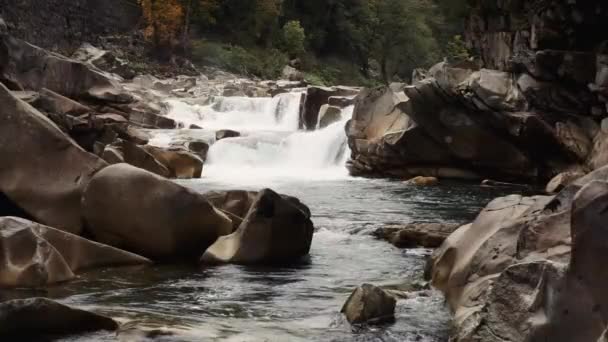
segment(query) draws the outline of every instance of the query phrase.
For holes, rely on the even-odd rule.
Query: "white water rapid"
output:
[[[211,139],[211,145],[204,171],[204,178],[240,183],[257,182],[261,180],[294,179],[331,180],[347,178],[348,174],[345,164],[350,152],[348,148],[344,129],[346,122],[352,117],[353,106],[343,109],[341,119],[327,127],[312,132],[298,130],[301,93],[284,93],[271,98],[217,97],[210,104],[204,105],[190,104],[180,100],[171,100],[167,101],[171,108],[168,116],[187,127],[193,124],[204,128],[198,133],[193,131],[188,135],[214,136],[215,131],[223,129],[235,130],[241,132],[241,137],[225,139],[217,142]],[[156,137],[157,142],[163,137]]]

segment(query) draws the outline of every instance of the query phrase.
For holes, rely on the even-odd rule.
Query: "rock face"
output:
[[[567,341],[596,342],[607,328],[608,322],[602,308],[606,305],[602,289],[608,277],[598,262],[607,251],[604,246],[607,240],[604,231],[604,209],[608,202],[608,168],[604,167],[574,181],[555,196],[543,196],[528,198],[515,195],[494,200],[479,215],[475,221],[456,230],[432,256],[432,284],[445,293],[447,300],[455,315],[455,329],[452,337],[454,341]]]
[[[373,234],[376,237],[387,241],[399,248],[415,248],[419,247],[430,248],[436,248],[440,246],[451,233],[455,231],[458,227],[457,225],[436,223],[415,223],[402,226],[389,226],[377,229]]]
[[[286,264],[295,262],[308,254],[312,240],[314,228],[310,218],[310,210],[295,198],[291,197],[282,197],[268,188],[259,192],[243,221],[236,231],[229,235],[220,237],[216,242],[205,251],[201,258],[201,262],[207,264],[233,263],[238,264]],[[248,194],[245,198],[249,198]]]
[[[69,307],[45,298],[32,298],[21,300],[13,300],[0,303],[0,337],[9,340],[41,340],[102,330],[114,331],[118,329],[118,323],[110,318],[93,313]]]
[[[124,164],[117,164],[108,167],[97,173],[90,182],[83,196],[83,216],[87,225],[87,229],[96,241],[139,254],[155,260],[198,256],[220,236],[230,234],[232,230],[232,221],[225,215],[216,209],[200,194],[146,171]]]
[[[46,226],[35,223],[24,219],[12,217],[0,217],[0,264],[0,287],[39,287],[73,279],[76,272],[98,267],[141,265],[150,263],[149,259],[108,246],[104,245]]]
[[[341,311],[346,317],[351,324],[375,324],[389,322],[394,320],[394,314],[396,303],[395,298],[382,289],[370,284],[363,284],[355,289],[345,303]]]
[[[608,53],[605,42],[608,38],[608,5],[597,1],[574,2],[536,0],[523,2],[470,0],[471,9],[466,28],[466,39],[472,51],[480,54],[481,63],[440,63],[424,73],[417,72],[414,85],[365,91],[357,98],[354,116],[348,130],[349,144],[353,152],[350,170],[355,175],[406,177],[418,175],[457,178],[481,177],[508,181],[517,180],[546,182],[558,174],[578,167],[587,171],[606,165],[605,133],[598,129],[598,123],[607,116]]]
[[[0,84],[0,166],[0,190],[7,198],[37,221],[79,235],[82,229],[80,202],[83,190],[92,175],[107,164],[97,157],[86,152],[78,146],[53,123],[38,111],[24,102],[14,97],[7,88]]]

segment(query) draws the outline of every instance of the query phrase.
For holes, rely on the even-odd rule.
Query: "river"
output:
[[[399,181],[353,178],[348,175],[345,166],[349,153],[343,127],[352,114],[352,107],[344,109],[341,121],[312,133],[298,131],[299,94],[284,94],[272,99],[218,98],[207,106],[170,99],[170,116],[186,125],[197,124],[205,129],[199,130],[156,131],[151,143],[163,146],[182,137],[197,137],[213,143],[202,179],[178,182],[201,192],[218,189],[258,189],[268,187],[299,198],[310,207],[316,229],[309,259],[298,266],[279,268],[225,266],[205,268],[193,266],[159,266],[148,268],[106,269],[84,274],[77,281],[49,289],[44,295],[58,299],[64,303],[106,314],[124,322],[171,331],[176,335],[162,337],[162,341],[410,341],[438,342],[447,340],[450,316],[440,293],[428,291],[421,295],[398,301],[395,322],[386,326],[352,329],[338,312],[354,287],[363,283],[397,286],[421,281],[425,260],[431,251],[423,249],[401,250],[371,237],[371,232],[384,225],[426,221],[462,223],[471,220],[482,207],[493,198],[511,190],[486,188],[470,184],[448,183],[438,187],[414,187]],[[244,136],[214,143],[214,131],[227,128],[239,130]],[[114,340],[114,336],[102,334],[72,338],[64,341]]]

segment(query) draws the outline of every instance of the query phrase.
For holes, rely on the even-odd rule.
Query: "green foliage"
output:
[[[286,23],[283,28],[283,37],[284,41],[285,49],[291,56],[295,57],[302,54],[305,50],[305,45],[306,35],[304,30],[300,24],[300,22],[296,20],[293,20]]]
[[[460,35],[456,35],[450,42],[448,42],[446,50],[447,56],[450,61],[461,61],[469,59],[470,55],[465,43]]]
[[[266,79],[271,79],[278,78],[281,74],[283,66],[287,64],[288,60],[287,56],[283,53],[276,49],[268,49],[254,48],[246,49],[240,46],[219,43],[201,40],[195,40],[192,44],[192,61],[198,64],[217,67],[232,72],[245,75],[251,75]]]

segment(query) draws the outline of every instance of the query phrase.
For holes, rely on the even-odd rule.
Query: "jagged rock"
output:
[[[80,202],[83,188],[94,173],[107,165],[104,161],[80,148],[54,124],[38,111],[26,103],[15,98],[4,85],[0,85],[0,165],[5,165],[0,170],[0,191],[13,203],[39,222],[79,235],[82,229]]]
[[[156,159],[155,155],[152,154],[144,147],[122,139],[118,139],[106,148],[103,153],[103,158],[109,163],[114,164],[124,162],[164,177],[170,177],[172,173],[165,164]]]
[[[359,94],[359,89],[346,87],[322,87],[312,86],[307,88],[305,98],[300,115],[300,127],[308,130],[312,130],[316,129],[319,118],[319,111],[324,104],[327,104],[330,97],[341,96],[349,96]]]
[[[438,248],[448,236],[458,228],[458,225],[451,224],[431,223],[416,223],[403,226],[389,226],[378,229],[372,234],[377,238],[387,241],[399,248],[415,248],[419,247],[430,248]]]
[[[552,179],[547,185],[545,191],[549,194],[555,194],[559,192],[574,181],[586,175],[581,171],[568,171],[559,174]]]
[[[77,102],[54,92],[45,88],[40,90],[38,98],[33,102],[31,104],[38,109],[50,113],[65,114],[75,116],[91,113],[92,109]]]
[[[133,101],[132,96],[125,92],[118,83],[105,76],[100,72],[80,62],[49,52],[8,35],[2,35],[0,39],[0,55],[6,56],[0,62],[0,80],[11,80],[13,84],[17,84],[26,89],[38,91],[45,88],[72,99],[89,99],[99,101],[115,103],[129,103]]]
[[[355,289],[345,303],[341,311],[346,317],[351,324],[376,324],[394,321],[394,314],[396,303],[395,298],[382,289],[370,284],[363,284]]]
[[[220,141],[220,140],[229,138],[240,137],[241,135],[241,133],[236,131],[230,130],[219,130],[218,132],[217,130],[215,137],[216,137],[216,141]]]
[[[146,171],[124,164],[116,164],[103,169],[92,178],[83,196],[83,217],[90,233],[96,241],[127,250],[150,258],[154,260],[198,256],[219,237],[232,232],[232,221],[225,215],[216,209],[200,194]]]
[[[101,330],[114,331],[120,326],[113,319],[90,312],[70,307],[45,298],[30,298],[26,299],[12,300],[0,303],[0,337],[9,340],[43,340]]]
[[[342,111],[340,108],[332,106],[326,104],[321,107],[319,114],[319,130],[341,120],[342,116]]]
[[[308,254],[312,240],[314,228],[310,218],[310,210],[297,199],[292,197],[283,197],[271,190],[266,189],[259,192],[243,221],[236,231],[229,235],[220,237],[216,242],[205,251],[201,258],[201,262],[205,264],[221,264],[225,263],[240,264],[286,264],[295,262]]]
[[[160,163],[168,169],[170,174],[169,177],[182,179],[201,178],[203,169],[203,160],[184,148],[171,148],[165,149],[149,145],[141,147],[156,159]]]
[[[0,217],[0,252],[5,257],[1,259],[3,265],[0,269],[0,287],[39,287],[70,280],[75,277],[74,273],[98,267],[142,265],[151,263],[148,259],[108,246],[84,239],[78,236],[30,221],[14,217]]]

